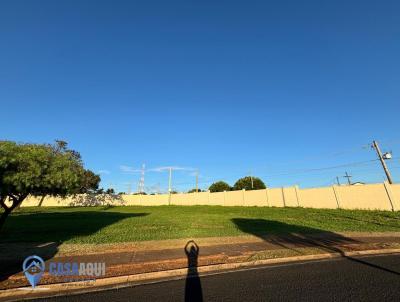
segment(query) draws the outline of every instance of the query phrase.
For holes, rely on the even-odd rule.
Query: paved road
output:
[[[339,259],[274,266],[270,266],[254,269],[238,271],[181,280],[176,280],[100,292],[74,296],[53,298],[46,301],[89,301],[93,302],[112,301],[185,301],[185,292],[187,301],[195,301],[199,297],[203,297],[204,301],[327,301],[400,301],[400,255],[361,257],[350,259]]]

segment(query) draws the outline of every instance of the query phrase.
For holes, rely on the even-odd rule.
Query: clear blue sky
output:
[[[383,181],[383,173],[377,162],[304,173],[305,169],[321,168],[375,159],[373,150],[364,147],[374,139],[381,141],[383,150],[393,150],[393,157],[400,157],[399,115],[400,111],[400,1],[97,1],[12,1],[0,2],[0,105],[1,117],[0,138],[25,142],[51,142],[55,139],[67,140],[71,147],[81,152],[87,167],[102,174],[104,187],[111,185],[126,192],[129,181],[136,189],[139,173],[126,171],[138,169],[143,162],[151,170],[146,172],[146,185],[150,190],[159,184],[162,191],[167,187],[167,173],[156,168],[170,166],[185,168],[174,172],[174,188],[183,190],[194,186],[193,168],[199,169],[201,187],[206,187],[211,180],[222,179],[232,182],[250,171],[262,177],[268,186],[285,186],[297,183],[304,187],[331,184],[335,176],[342,176],[346,170],[354,175],[354,181]],[[400,161],[396,158],[390,162],[394,178],[400,182]]]

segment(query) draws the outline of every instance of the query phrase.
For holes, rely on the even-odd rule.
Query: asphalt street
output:
[[[211,301],[400,301],[400,255],[390,255],[386,256],[378,256],[334,259],[328,260],[281,265],[260,267],[243,270],[196,277],[196,270],[192,270],[193,277],[180,280],[174,280],[91,293],[45,299],[39,301],[89,301],[93,302],[112,301]]]

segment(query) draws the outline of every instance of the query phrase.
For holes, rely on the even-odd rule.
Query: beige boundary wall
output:
[[[338,208],[345,209],[357,209],[380,210],[396,211],[400,210],[400,184],[389,184],[386,182],[382,183],[354,186],[338,186],[302,189],[296,186],[292,187],[264,189],[265,190],[244,191],[232,191],[213,193],[208,192],[152,195],[121,195],[117,198],[108,197],[102,201],[92,199],[90,205],[97,204],[132,205],[150,206],[169,205],[208,205],[231,206],[257,206],[323,208],[334,209]],[[85,205],[83,203],[77,202],[77,198],[69,197],[65,199],[50,197],[43,198],[29,197],[23,202],[22,206],[57,206]],[[80,196],[81,200],[85,200]]]

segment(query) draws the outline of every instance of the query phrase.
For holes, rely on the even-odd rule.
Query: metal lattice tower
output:
[[[142,167],[141,171],[141,175],[138,188],[138,192],[140,193],[144,193],[145,187],[145,164],[143,164]]]

